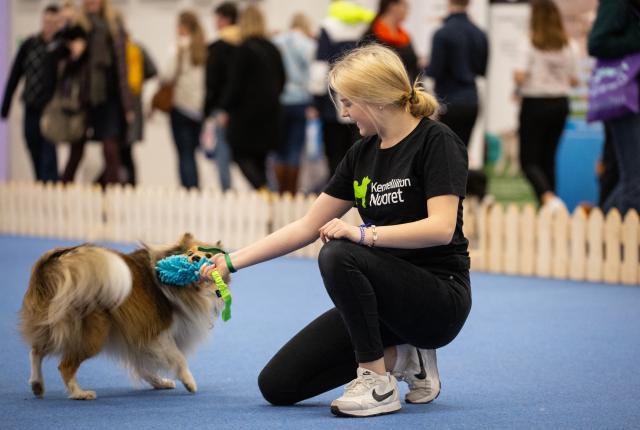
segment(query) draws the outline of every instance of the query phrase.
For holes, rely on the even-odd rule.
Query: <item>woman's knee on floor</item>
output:
[[[287,386],[287,380],[286,375],[282,375],[275,371],[268,364],[261,372],[258,378],[258,385],[264,399],[276,406],[282,406],[293,405],[299,400],[296,392]]]

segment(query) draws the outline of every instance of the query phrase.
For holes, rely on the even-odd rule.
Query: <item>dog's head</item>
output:
[[[147,248],[150,254],[151,259],[154,264],[158,261],[169,256],[179,255],[183,255],[187,257],[191,263],[195,263],[204,258],[211,260],[219,253],[222,252],[222,245],[220,241],[214,244],[204,242],[196,240],[193,235],[189,233],[185,233],[175,244],[162,248]]]

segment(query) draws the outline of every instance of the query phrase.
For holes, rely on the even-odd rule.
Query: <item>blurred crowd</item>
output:
[[[258,5],[241,6],[233,2],[217,3],[211,12],[217,39],[207,43],[200,16],[190,10],[181,11],[176,18],[176,40],[168,62],[158,67],[141,42],[133,37],[121,13],[107,0],[53,3],[43,10],[41,30],[23,41],[14,59],[5,88],[1,116],[7,119],[18,83],[23,80],[24,135],[37,180],[72,182],[89,141],[100,142],[104,158],[104,169],[94,180],[103,185],[118,183],[136,184],[136,167],[132,147],[144,138],[144,122],[150,111],[167,113],[177,156],[180,181],[185,188],[200,187],[195,151],[202,150],[216,165],[222,190],[232,188],[231,166],[234,162],[254,189],[276,188],[280,192],[298,192],[301,164],[310,141],[317,140],[323,148],[329,174],[333,174],[349,147],[359,138],[356,128],[342,117],[338,98],[328,92],[327,77],[332,61],[362,43],[379,43],[392,48],[400,55],[411,80],[430,78],[443,107],[435,119],[447,124],[468,147],[481,105],[475,81],[486,74],[490,47],[485,33],[473,23],[467,12],[470,0],[449,0],[447,16],[431,40],[430,58],[426,62],[418,60],[410,35],[402,25],[409,13],[409,0],[380,0],[377,13],[348,0],[333,0],[317,32],[303,12],[292,15],[288,29],[273,35]],[[556,152],[569,112],[569,95],[578,82],[578,50],[566,32],[559,9],[552,0],[531,0],[530,36],[522,43],[516,64],[512,64],[516,98],[521,104],[518,129],[519,163],[540,204],[556,208],[564,205],[556,193]],[[607,136],[599,171],[602,208],[640,209],[640,181],[637,166],[640,161],[640,116],[632,108],[602,118]],[[636,0],[601,0],[589,38],[588,53],[602,61],[632,58],[640,53],[640,2]],[[483,171],[469,171],[468,193],[482,198],[487,192],[487,179]],[[153,78],[160,80],[149,107],[142,105],[143,85]],[[71,147],[63,171],[58,171],[56,144],[64,142]],[[637,91],[638,75],[630,77]]]

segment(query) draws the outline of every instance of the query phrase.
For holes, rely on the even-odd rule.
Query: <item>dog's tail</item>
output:
[[[82,317],[97,309],[112,309],[121,305],[132,292],[132,277],[130,269],[124,259],[116,253],[93,245],[82,245],[74,247],[53,249],[41,257],[33,267],[29,291],[48,302],[47,317],[39,319],[47,325],[54,326],[62,322],[69,315]]]

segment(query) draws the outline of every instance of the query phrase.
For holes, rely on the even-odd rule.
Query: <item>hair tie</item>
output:
[[[412,88],[412,89],[409,96],[409,102],[413,104],[414,102],[415,104],[417,100],[416,93],[416,92],[414,88]]]

